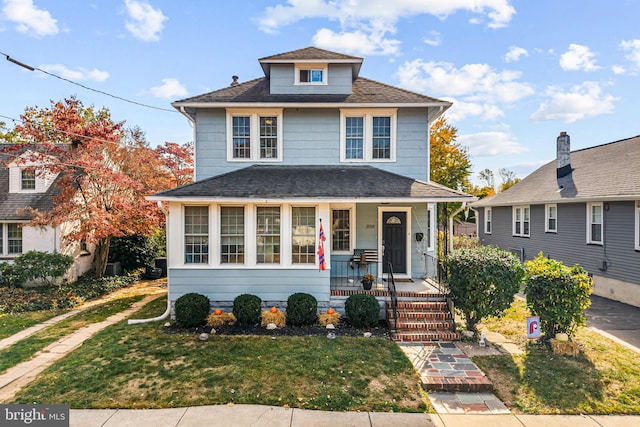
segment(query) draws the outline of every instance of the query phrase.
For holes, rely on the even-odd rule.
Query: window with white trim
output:
[[[185,264],[207,264],[209,261],[209,221],[208,206],[184,206],[184,227],[185,249]]]
[[[427,243],[427,249],[431,251],[435,249],[435,240],[436,242],[435,233],[436,228],[435,223],[436,219],[434,213],[434,209],[433,205],[429,205],[427,209],[427,237],[426,235]]]
[[[587,203],[587,244],[603,244],[603,203]]]
[[[486,209],[485,207],[484,228],[484,233],[487,234],[491,234],[492,232],[492,208],[487,207]]]
[[[295,64],[295,85],[326,85],[328,82],[328,64]]]
[[[292,253],[292,264],[315,264],[316,250],[316,226],[315,228],[316,220],[315,207],[292,207],[292,220],[291,231]]]
[[[15,223],[0,223],[0,255],[15,255],[23,253],[22,229],[21,224]]]
[[[259,264],[280,264],[281,242],[281,215],[279,206],[268,206],[264,207],[257,207],[256,216],[257,223],[256,236],[257,257],[256,262]]]
[[[227,160],[232,161],[282,161],[282,109],[262,110],[257,111],[249,109],[227,109]]]
[[[341,109],[341,162],[378,161],[395,161],[396,153],[396,109],[363,110],[359,109]]]
[[[34,168],[29,167],[27,168],[21,169],[21,190],[36,190],[36,173]]]
[[[530,206],[514,206],[512,211],[513,225],[513,236],[526,237],[530,236]]]
[[[352,244],[353,234],[351,230],[352,218],[352,209],[348,208],[337,208],[332,210],[332,224],[331,228],[332,236],[332,249],[333,253],[348,253],[352,252]]]
[[[245,222],[244,207],[230,206],[222,206],[220,209],[220,264],[244,264],[245,260]]]
[[[640,250],[640,200],[638,200],[635,204],[635,248],[636,250]]]
[[[557,233],[557,204],[545,204],[545,232]]]

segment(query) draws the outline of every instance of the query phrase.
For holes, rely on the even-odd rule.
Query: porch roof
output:
[[[149,200],[174,201],[185,201],[230,200],[284,200],[288,199],[305,200],[353,201],[358,200],[370,202],[414,202],[421,201],[432,202],[473,201],[477,199],[470,195],[450,189],[436,183],[417,180],[366,165],[344,166],[295,166],[273,165],[255,165],[210,178],[150,196]]]

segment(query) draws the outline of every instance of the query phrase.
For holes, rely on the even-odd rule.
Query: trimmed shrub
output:
[[[317,320],[317,302],[316,298],[309,294],[303,293],[296,293],[291,295],[290,295],[287,301],[287,309],[286,311],[288,323],[295,326],[313,325]]]
[[[210,301],[205,295],[194,293],[188,293],[178,298],[175,303],[175,316],[178,324],[183,327],[194,327],[202,325],[205,321],[210,310]]]
[[[152,237],[137,235],[131,235],[133,236],[114,237],[111,241],[109,248],[108,262],[120,262],[125,272],[154,265],[155,259],[159,251],[156,240]]]
[[[522,265],[514,254],[495,247],[486,246],[477,248],[455,250],[443,260],[448,274],[449,287],[455,298],[455,306],[462,311],[465,317],[467,330],[476,331],[476,325],[484,318],[490,316],[500,317],[512,304],[515,294],[519,291],[524,272]]]
[[[29,251],[16,257],[12,264],[4,263],[0,265],[0,271],[1,277],[0,282],[4,286],[20,287],[30,282],[50,286],[54,284],[56,280],[64,275],[73,263],[73,257],[58,253],[52,253],[37,251]]]
[[[369,294],[356,294],[348,297],[345,303],[345,312],[348,319],[351,324],[356,327],[371,327],[376,326],[379,322],[380,305],[375,297]]]
[[[532,313],[540,317],[541,330],[546,339],[554,338],[557,333],[565,333],[572,337],[578,327],[585,324],[586,320],[585,310],[591,305],[589,297],[593,287],[593,280],[581,266],[577,264],[572,267],[564,266],[562,262],[547,258],[540,252],[534,260],[525,262],[526,280],[525,292],[527,299],[527,306]]]
[[[259,323],[261,319],[261,307],[262,301],[258,296],[249,294],[241,294],[234,299],[233,312],[239,324],[251,325],[255,325]]]

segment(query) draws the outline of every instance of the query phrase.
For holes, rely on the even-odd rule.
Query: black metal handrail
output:
[[[397,320],[398,316],[397,299],[397,294],[393,272],[392,264],[389,261],[388,266],[388,275],[387,280],[388,286],[388,290],[390,297],[391,307],[393,315],[394,322],[393,326],[393,330],[397,333]]]

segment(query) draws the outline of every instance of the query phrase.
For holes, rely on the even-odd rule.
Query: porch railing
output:
[[[397,333],[397,321],[398,317],[397,298],[397,294],[393,272],[392,264],[388,262],[387,280],[391,306],[394,321],[392,327],[393,331]]]
[[[362,289],[362,285],[361,281],[363,276],[368,273],[372,274],[376,277],[378,277],[378,268],[377,264],[372,263],[364,265],[353,261],[337,261],[331,260],[331,289],[342,289],[357,288]],[[378,283],[374,283],[372,289],[373,290],[379,290]],[[383,289],[386,290],[386,285],[383,280]]]

